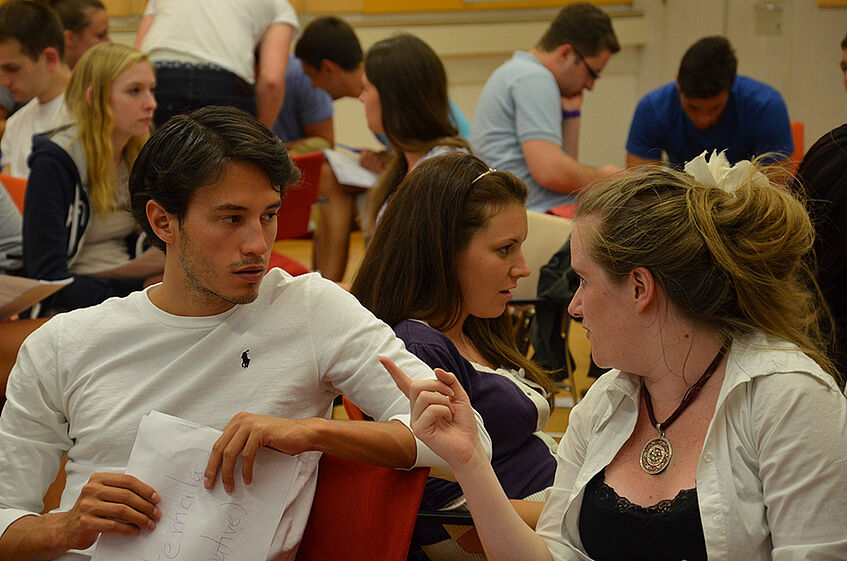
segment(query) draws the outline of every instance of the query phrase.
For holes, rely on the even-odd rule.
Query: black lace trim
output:
[[[673,499],[666,499],[647,507],[633,503],[624,497],[619,496],[614,489],[605,483],[603,469],[591,481],[586,492],[592,495],[595,506],[606,512],[651,516],[682,513],[698,506],[696,488],[680,490]]]

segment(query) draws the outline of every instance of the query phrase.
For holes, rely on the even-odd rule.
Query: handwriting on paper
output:
[[[232,493],[227,493],[220,484],[209,490],[203,486],[204,472],[211,448],[221,432],[207,427],[201,427],[180,419],[154,412],[142,419],[126,472],[152,486],[163,497],[159,505],[163,515],[152,532],[143,531],[140,536],[103,535],[99,540],[92,561],[253,561],[267,559],[272,538],[281,518],[290,483],[296,474],[296,458],[269,450],[259,450],[254,467],[254,481],[252,485],[236,484]],[[236,473],[240,473],[240,465],[236,465]]]

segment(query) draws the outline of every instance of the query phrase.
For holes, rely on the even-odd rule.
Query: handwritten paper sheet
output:
[[[379,175],[359,165],[358,159],[338,150],[328,149],[324,149],[325,156],[331,167],[336,177],[341,184],[350,185],[365,188],[373,187]]]
[[[212,491],[203,487],[204,473],[212,446],[222,432],[154,411],[142,418],[126,471],[154,488],[162,498],[159,506],[164,513],[153,532],[144,531],[138,536],[101,535],[91,561],[154,561],[177,560],[259,561],[267,559],[272,538],[278,526],[291,482],[296,475],[297,458],[268,449],[260,449],[255,462],[253,483],[247,486],[241,478],[241,461],[237,465],[234,491],[230,494],[223,489],[220,477]]]
[[[64,287],[72,282],[72,278],[54,281],[37,280],[0,274],[0,321],[4,321],[15,314],[25,310]]]

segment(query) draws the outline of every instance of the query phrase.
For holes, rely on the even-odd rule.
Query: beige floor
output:
[[[569,338],[576,365],[576,379],[584,384],[590,361],[590,347],[584,331],[577,322],[571,322],[568,339]],[[556,394],[556,405],[547,426],[545,431],[558,438],[563,434],[567,426],[568,416],[573,403],[573,396],[569,390],[563,388]],[[274,250],[298,261],[308,268],[312,266],[312,250],[313,244],[311,240],[283,240],[275,243]],[[351,238],[348,265],[343,282],[349,286],[355,275],[355,271],[365,252],[363,236],[361,232],[353,232]],[[342,407],[337,407],[333,414],[334,418],[346,418]]]
[[[313,253],[313,240],[282,240],[274,243],[274,250],[296,260],[308,268],[312,270]],[[356,231],[351,234],[348,264],[343,281],[343,283],[349,286],[352,282],[357,268],[365,252],[364,239],[361,231]]]

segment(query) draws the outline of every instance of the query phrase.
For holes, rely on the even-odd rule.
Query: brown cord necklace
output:
[[[681,414],[696,397],[700,390],[716,370],[718,365],[728,350],[728,345],[723,345],[720,350],[701,376],[685,393],[680,404],[672,414],[662,424],[656,421],[651,398],[642,378],[642,386],[646,407],[651,425],[655,426],[659,433],[659,436],[648,441],[643,448],[640,459],[640,463],[644,472],[651,475],[660,474],[669,464],[673,453],[671,444],[665,436],[665,431]]]

